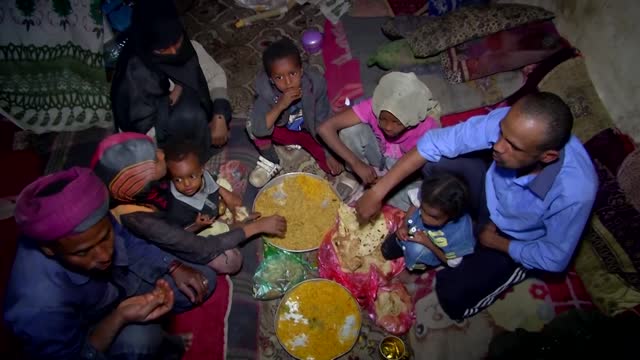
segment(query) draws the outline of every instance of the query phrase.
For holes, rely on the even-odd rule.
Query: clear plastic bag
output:
[[[357,300],[362,307],[368,309],[375,300],[379,287],[385,284],[404,270],[404,258],[394,260],[390,262],[390,267],[385,271],[372,264],[367,272],[350,272],[344,271],[332,240],[338,229],[337,224],[336,227],[327,233],[319,249],[318,258],[318,270],[321,277],[336,281],[348,289]],[[384,207],[382,213],[385,218],[389,232],[395,231],[403,216],[402,212],[394,208],[388,207]]]
[[[415,318],[414,304],[405,286],[399,282],[395,282],[380,286],[377,290],[375,300],[369,304],[368,312],[371,319],[379,326],[389,333],[396,335],[402,335],[408,332],[414,322]]]
[[[307,279],[314,277],[314,272],[312,266],[298,255],[277,248],[265,242],[264,245],[264,258],[255,273],[253,279],[253,294],[254,298],[262,300],[270,300],[282,297],[284,293],[297,284]]]

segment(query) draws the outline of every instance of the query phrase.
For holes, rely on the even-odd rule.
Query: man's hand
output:
[[[505,238],[498,233],[497,228],[493,222],[491,222],[485,225],[478,236],[478,240],[483,246],[504,252],[508,254],[509,248],[509,242],[511,241]]]
[[[282,111],[283,111],[288,108],[294,102],[302,97],[302,89],[300,88],[294,88],[292,89],[287,89],[278,100],[277,104]]]
[[[258,225],[260,232],[271,235],[275,235],[279,237],[284,237],[286,233],[287,227],[286,219],[284,217],[277,215],[273,215],[256,220],[256,224]]]
[[[192,303],[197,304],[201,303],[205,298],[208,288],[208,280],[201,272],[194,269],[187,265],[181,263],[172,270],[170,274],[174,280],[177,286],[189,299]]]
[[[377,174],[374,168],[359,160],[352,168],[356,175],[360,178],[364,185],[368,185],[374,183],[377,179]]]
[[[383,198],[377,194],[373,188],[364,192],[364,194],[357,200],[356,205],[356,209],[358,220],[362,223],[366,223],[370,221],[373,217],[379,213],[382,206],[382,202]]]
[[[174,294],[168,283],[164,280],[157,280],[155,289],[148,293],[128,298],[121,302],[118,306],[116,310],[126,324],[134,322],[140,323],[154,320],[167,313],[173,308],[174,300]]]
[[[199,226],[207,226],[213,224],[213,223],[215,220],[214,218],[209,216],[205,214],[198,213],[196,218],[195,220],[195,224]]]
[[[180,97],[183,89],[181,85],[177,84],[175,84],[169,95],[169,100],[170,106],[174,106],[176,104]]]
[[[209,123],[212,145],[219,147],[223,146],[228,141],[229,131],[227,125],[226,120],[223,116],[219,114],[215,114],[211,122]]]

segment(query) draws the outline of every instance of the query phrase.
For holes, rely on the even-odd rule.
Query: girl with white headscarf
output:
[[[369,185],[375,182],[379,173],[389,169],[402,155],[412,149],[425,132],[439,127],[440,105],[434,98],[429,88],[412,73],[392,72],[382,77],[374,91],[373,97],[362,101],[351,108],[329,119],[318,128],[318,132],[329,148],[344,160],[349,170],[358,177],[363,185]],[[399,191],[389,199],[389,204],[406,211],[410,203],[405,191],[419,185],[415,181]],[[355,187],[352,180],[345,178],[338,185],[338,191],[343,195]]]

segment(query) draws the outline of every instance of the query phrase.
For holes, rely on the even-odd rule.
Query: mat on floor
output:
[[[218,275],[216,283],[216,289],[210,298],[200,306],[187,312],[172,317],[171,332],[175,334],[183,334],[190,333],[193,335],[191,347],[186,352],[183,356],[182,360],[200,360],[204,359],[215,360],[221,360],[226,358],[227,330],[227,325],[231,304],[231,298],[233,291],[233,285],[228,275]]]

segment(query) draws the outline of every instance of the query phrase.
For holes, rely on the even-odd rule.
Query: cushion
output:
[[[593,209],[593,216],[587,228],[576,258],[576,269],[592,297],[594,304],[607,315],[616,315],[640,304],[640,244],[637,240],[637,235],[640,231],[640,212],[630,203],[615,174],[629,152],[622,134],[606,129],[584,145],[592,157],[599,180],[599,187]],[[615,158],[611,154],[618,154]]]
[[[440,54],[441,62],[445,76],[451,83],[460,83],[488,76],[495,73],[509,71],[542,61],[563,48],[570,46],[557,32],[553,22],[549,20],[521,26],[511,29],[502,31],[449,48]]]
[[[538,86],[539,91],[546,91],[554,93],[561,97],[569,105],[574,117],[574,122],[573,133],[584,142],[588,140],[601,131],[614,125],[608,112],[601,101],[591,80],[585,64],[585,60],[581,57],[577,57],[566,61],[556,67],[541,80]]]
[[[396,16],[384,23],[381,29],[384,34],[391,39],[407,38],[424,25],[432,21],[432,17],[422,16]]]
[[[453,46],[481,37],[528,23],[550,19],[554,17],[553,13],[539,7],[515,4],[496,4],[487,6],[473,6],[465,7],[437,18],[425,24],[409,37],[409,43],[416,57],[428,57],[439,53]]]
[[[400,70],[407,67],[424,64],[436,63],[440,60],[436,57],[426,58],[416,58],[413,54],[406,39],[399,40],[396,40],[379,47],[376,51],[368,60],[367,65],[372,66],[377,64],[381,68],[387,70]]]

